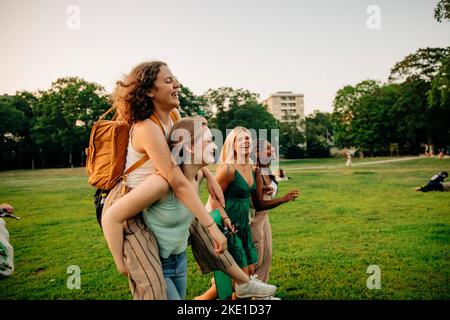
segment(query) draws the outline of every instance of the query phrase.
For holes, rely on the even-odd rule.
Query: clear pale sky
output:
[[[317,109],[331,112],[333,99],[337,90],[348,84],[354,84],[368,78],[386,81],[391,67],[405,56],[422,47],[442,47],[450,45],[450,22],[438,23],[433,16],[437,0],[318,0],[312,1],[290,0],[178,0],[167,1],[55,0],[0,0],[0,93],[14,94],[18,90],[45,90],[59,77],[76,76],[101,84],[110,92],[119,78],[136,64],[145,60],[159,59],[167,62],[175,75],[196,94],[201,94],[208,89],[223,86],[248,89],[261,95],[262,99],[277,91],[292,91],[305,94],[305,114]],[[380,10],[380,29],[368,29],[367,22],[375,11],[365,12],[370,5],[376,5]],[[79,29],[73,29],[74,11],[67,11],[72,4],[80,9]]]

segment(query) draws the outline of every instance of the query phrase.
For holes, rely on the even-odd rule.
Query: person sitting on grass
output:
[[[444,171],[443,171],[431,177],[431,178],[425,186],[421,187],[418,187],[414,190],[419,191],[425,192],[432,191],[450,191],[450,183],[447,183],[443,181],[448,177],[448,172]]]
[[[5,221],[0,217],[0,279],[8,277],[13,273],[14,269],[14,264],[13,257],[14,251],[12,246],[9,241],[9,233],[6,227]],[[8,203],[0,204],[0,211],[1,213],[5,212],[11,214],[14,212],[14,208]]]

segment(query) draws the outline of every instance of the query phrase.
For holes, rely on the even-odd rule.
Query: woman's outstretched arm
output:
[[[297,189],[289,191],[285,196],[269,200],[264,200],[263,180],[261,174],[261,169],[257,167],[255,170],[256,183],[257,189],[256,187],[256,192],[252,193],[252,198],[254,206],[257,211],[267,210],[275,208],[287,202],[295,199],[299,195],[299,191]]]

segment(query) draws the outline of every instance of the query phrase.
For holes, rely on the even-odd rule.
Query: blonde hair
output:
[[[175,151],[171,155],[177,154],[175,155],[180,158],[180,151],[183,152],[184,146],[189,145],[190,148],[192,148],[197,140],[202,138],[203,134],[203,130],[196,130],[196,125],[201,124],[201,128],[203,129],[203,126],[207,126],[207,121],[204,117],[196,116],[194,117],[188,117],[178,120],[173,126],[169,136],[170,136],[169,146],[171,151]],[[172,140],[172,135],[179,140]],[[189,142],[186,140],[190,138]],[[184,154],[181,154],[182,158]],[[180,130],[177,132],[175,131]]]
[[[219,162],[219,164],[230,164],[234,163],[235,157],[235,145],[236,137],[242,132],[248,135],[250,139],[250,147],[252,144],[252,140],[251,135],[248,129],[244,127],[240,126],[238,126],[234,128],[234,129],[230,131],[226,138],[220,153]],[[252,159],[249,159],[250,163],[252,163]]]

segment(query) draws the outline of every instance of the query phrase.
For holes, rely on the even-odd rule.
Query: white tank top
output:
[[[270,200],[276,197],[276,196],[278,192],[278,186],[272,179],[271,182],[269,186],[273,188],[273,192],[272,195],[270,195],[264,194],[263,197],[264,200]]]
[[[150,175],[156,172],[156,170],[150,158],[143,164],[126,176],[126,185],[131,188],[134,188],[138,185]],[[135,163],[141,159],[145,154],[136,151],[133,146],[131,141],[133,136],[134,124],[130,130],[129,140],[128,143],[126,160],[125,171]],[[168,141],[169,132],[164,125],[162,125],[166,139]],[[170,117],[171,126],[173,126],[173,122]]]

